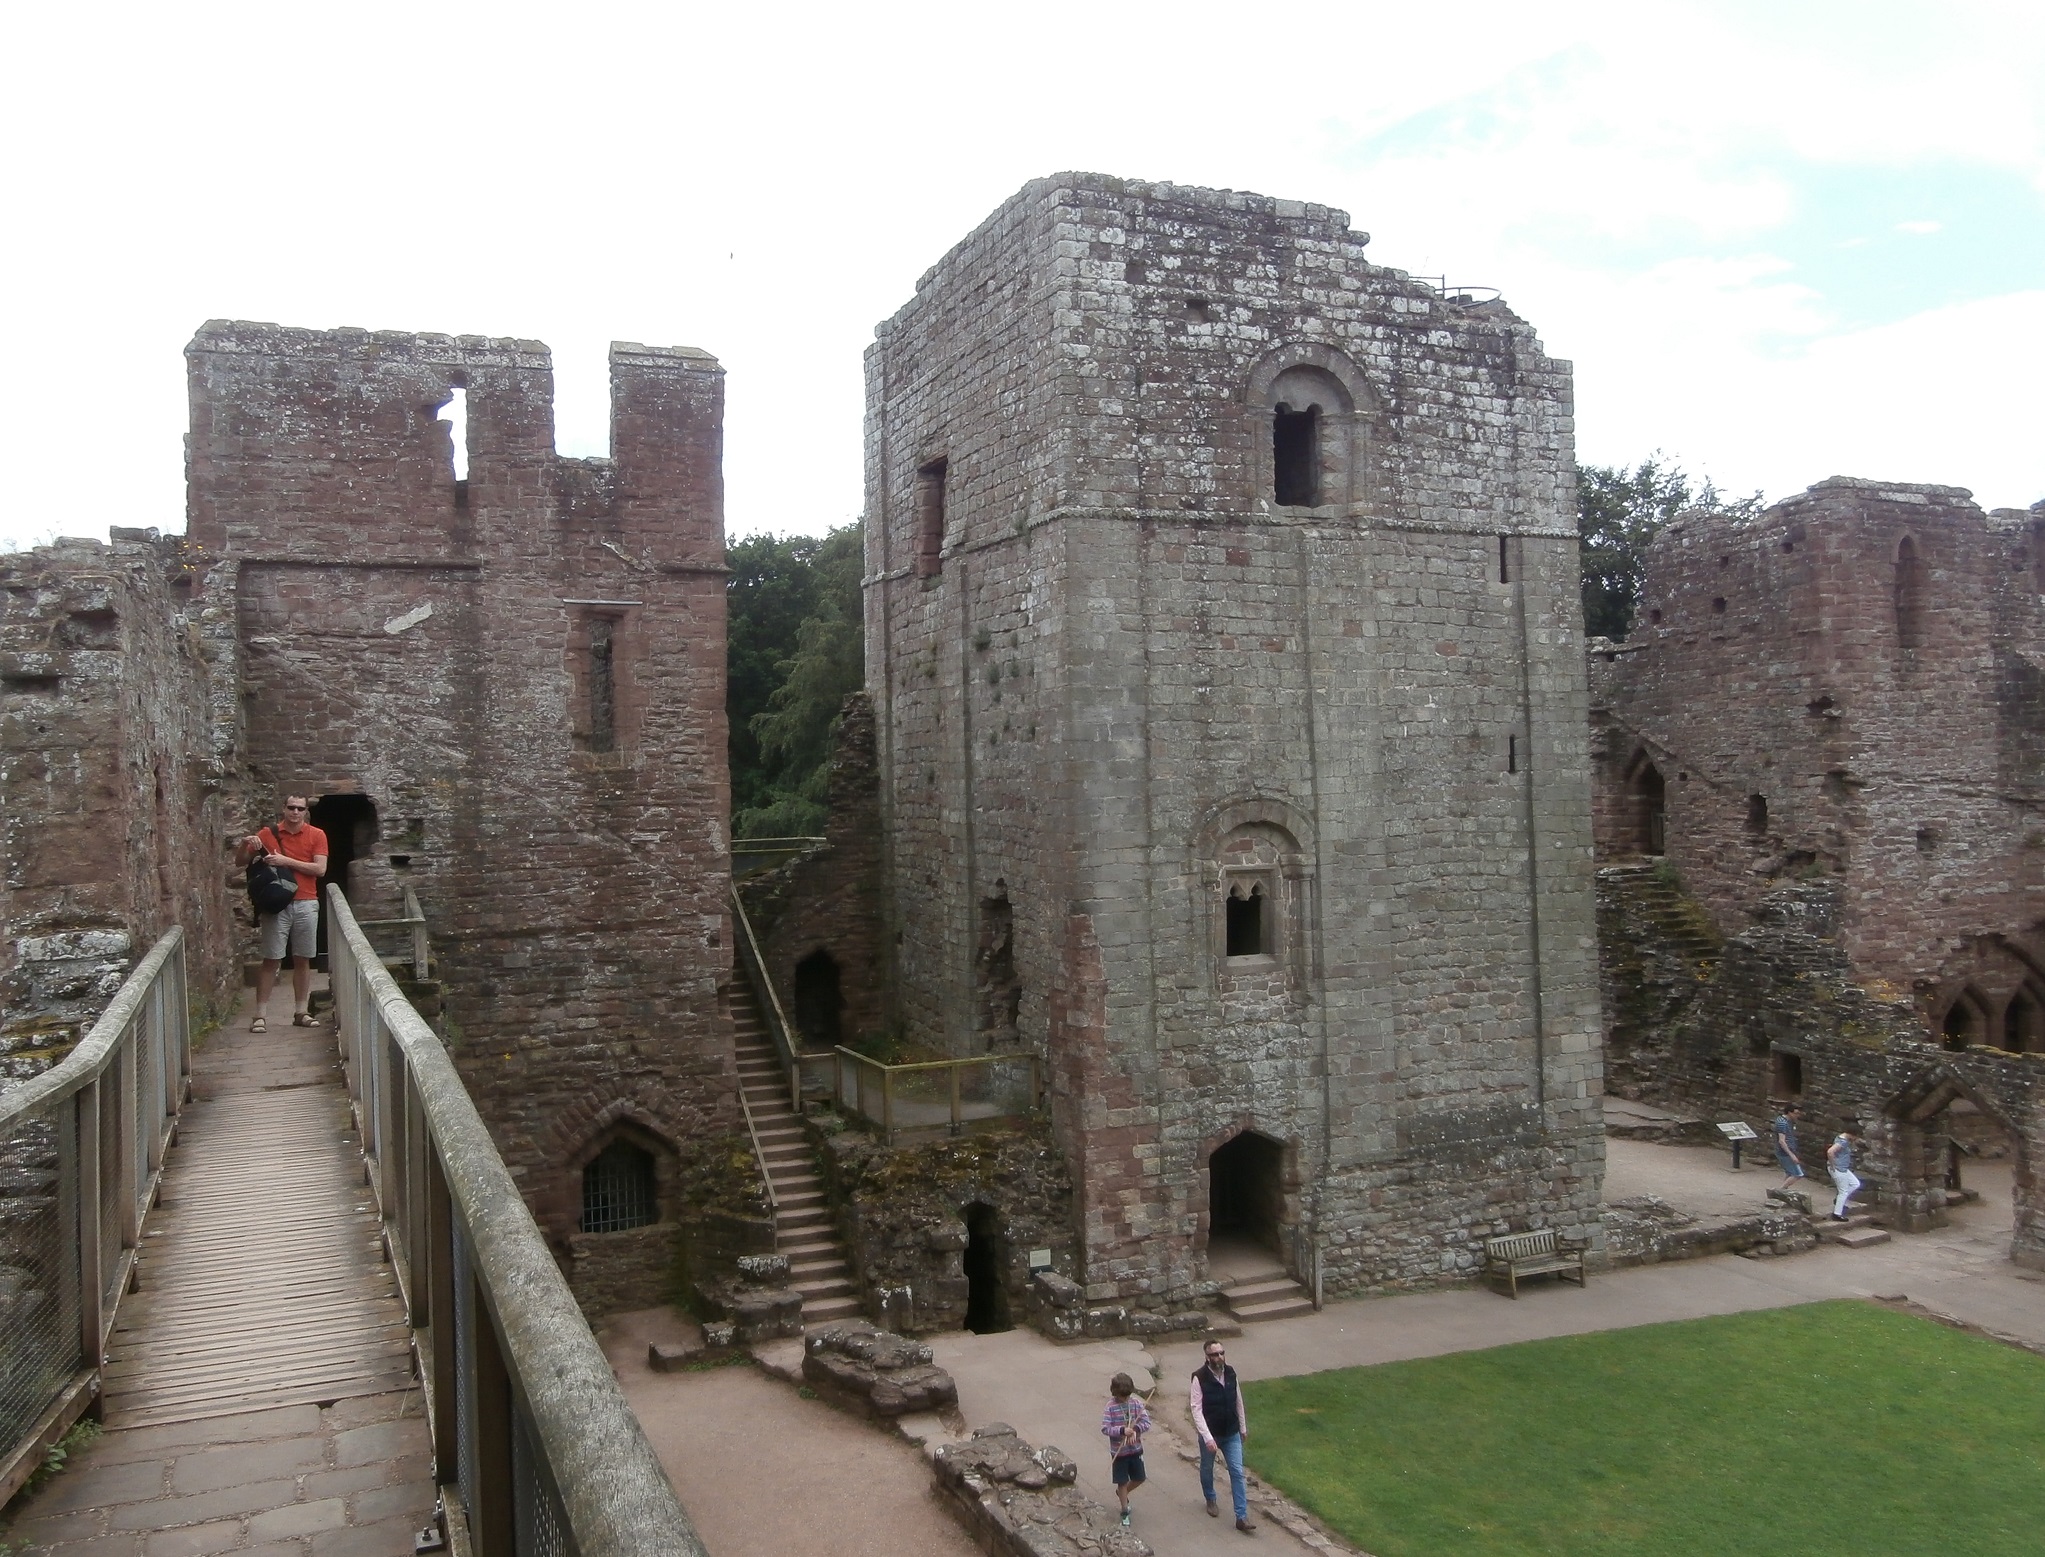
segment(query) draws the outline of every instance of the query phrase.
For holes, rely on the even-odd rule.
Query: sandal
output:
[[[264,1033],[267,1029],[266,1018],[260,1014],[252,1019],[249,1028],[250,1033]]]
[[[316,1027],[320,1025],[318,1019],[308,1012],[295,1012],[292,1019],[292,1025],[296,1027]]]

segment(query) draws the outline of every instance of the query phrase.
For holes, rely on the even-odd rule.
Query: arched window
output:
[[[2014,1052],[2045,1052],[2045,1010],[2036,994],[2030,988],[2020,988],[2012,995],[2003,1015],[2001,1047]]]
[[[1941,1034],[1947,1049],[1958,1050],[1983,1043],[1985,1036],[1985,1009],[1973,989],[1965,989],[1949,1006],[1941,1023]]]
[[[1371,402],[1365,380],[1350,360],[1337,349],[1317,343],[1295,342],[1273,350],[1251,375],[1248,387],[1248,408],[1259,447],[1256,458],[1260,502],[1283,508],[1347,507],[1361,501],[1367,415]]]
[[[1270,905],[1265,881],[1251,877],[1238,876],[1230,882],[1225,906],[1226,926],[1226,955],[1232,958],[1267,955],[1269,939],[1266,915]]]
[[[614,1140],[584,1167],[580,1230],[586,1233],[608,1233],[649,1225],[658,1220],[654,1158],[649,1152],[625,1140]]]
[[[1912,538],[1906,537],[1899,542],[1895,559],[1894,582],[1894,606],[1899,649],[1913,652],[1922,646],[1924,633],[1925,593],[1924,566]]]

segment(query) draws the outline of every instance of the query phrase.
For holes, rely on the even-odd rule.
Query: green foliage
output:
[[[833,726],[845,698],[862,684],[863,628],[859,582],[863,560],[863,534],[856,522],[819,537],[761,535],[740,540],[728,547],[728,710],[734,836],[742,838],[811,835],[823,829]]]
[[[1834,1302],[1556,1339],[1412,1362],[1248,1383],[1254,1468],[1356,1545],[1386,1557],[1518,1557],[1549,1552],[1581,1557],[1673,1557],[1753,1549],[1905,1557],[1936,1551],[1995,1557],[2034,1552],[2045,1517],[2045,1441],[2035,1425],[2045,1357],[1862,1302]]]
[[[1615,467],[1579,466],[1577,473],[1583,611],[1586,634],[1623,641],[1630,629],[1639,598],[1647,549],[1655,537],[1678,515],[1690,509],[1750,516],[1762,508],[1761,493],[1737,500],[1726,500],[1708,480],[1694,490],[1684,471],[1654,455],[1630,471]]]
[[[36,1493],[64,1469],[69,1459],[95,1442],[103,1433],[100,1423],[89,1418],[80,1418],[47,1450],[43,1460],[23,1485],[17,1497],[25,1499]],[[0,1557],[6,1557],[13,1548],[0,1543]]]

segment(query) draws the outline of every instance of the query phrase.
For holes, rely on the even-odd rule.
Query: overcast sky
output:
[[[1657,449],[1728,490],[1781,496],[1835,473],[1968,486],[1985,506],[2027,506],[2045,494],[2045,6],[1982,0],[1565,4],[1122,4],[778,6],[441,4],[294,6],[270,3],[16,7],[0,72],[14,350],[1,393],[11,463],[0,545],[183,520],[184,344],[208,317],[538,337],[554,348],[562,451],[605,453],[605,344],[614,338],[705,347],[728,368],[727,483],[730,530],[815,531],[858,515],[863,345],[938,256],[1028,178],[1070,168],[1255,191],[1342,207],[1383,265],[1497,288],[1576,369],[1579,459],[1628,464]]]

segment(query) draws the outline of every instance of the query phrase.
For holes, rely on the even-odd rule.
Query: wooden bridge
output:
[[[169,1530],[182,1551],[297,1550],[311,1557],[445,1550],[484,1557],[701,1553],[702,1549],[439,1041],[403,998],[337,891],[328,894],[336,1028],[222,1029],[194,1057],[188,1040],[182,938],[174,929],[150,953],[85,1041],[60,1067],[0,1099],[0,1500],[16,1492],[82,1415],[97,1415],[104,1431],[47,1490],[30,1495],[4,1539],[58,1557],[153,1552]]]

